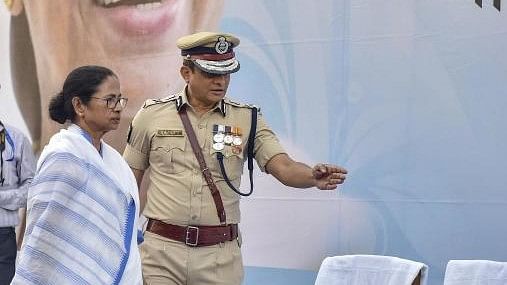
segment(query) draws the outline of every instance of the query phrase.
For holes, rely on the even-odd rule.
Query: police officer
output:
[[[10,283],[15,271],[15,262],[17,250],[15,228],[19,224],[18,209],[26,207],[26,202],[28,187],[31,182],[34,175],[35,165],[35,160],[30,143],[24,134],[17,129],[8,125],[4,125],[0,120],[0,285],[6,285]]]
[[[319,164],[312,168],[291,159],[286,153],[273,132],[255,107],[234,102],[225,97],[231,74],[239,70],[240,66],[233,49],[239,44],[239,39],[232,35],[221,33],[201,32],[180,38],[177,43],[183,57],[180,73],[186,84],[184,90],[173,96],[158,100],[148,100],[133,119],[124,156],[140,184],[146,168],[150,167],[149,178],[150,182],[144,214],[149,218],[144,242],[141,246],[145,284],[240,284],[243,277],[243,268],[240,248],[241,242],[238,226],[240,219],[240,192],[233,191],[239,188],[244,162],[254,158],[262,171],[273,175],[283,184],[299,188],[316,187],[323,190],[334,189],[345,180],[346,170],[340,167],[327,164]]]

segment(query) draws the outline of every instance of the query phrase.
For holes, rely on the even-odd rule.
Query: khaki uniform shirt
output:
[[[188,103],[187,92],[183,91],[175,96],[159,100],[148,100],[133,119],[124,157],[130,166],[135,169],[144,170],[151,166],[147,203],[144,212],[147,217],[178,225],[220,225],[215,205],[210,191],[203,177],[180,118],[177,112],[181,106],[187,105],[187,112],[200,145],[208,167],[220,192],[226,214],[227,224],[240,223],[239,195],[229,188],[222,176],[216,156],[217,150],[213,149],[213,125],[222,125],[241,128],[241,153],[234,153],[231,146],[226,145],[222,151],[227,175],[234,186],[239,189],[243,166],[247,158],[247,142],[251,125],[251,106],[233,102],[225,98],[213,109],[199,117]],[[255,138],[254,156],[260,169],[265,173],[265,166],[273,156],[285,152],[272,130],[268,126],[259,113]],[[250,189],[240,189],[244,192]]]

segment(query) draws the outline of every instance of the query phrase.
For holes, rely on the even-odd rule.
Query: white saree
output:
[[[137,241],[137,227],[139,212],[139,199],[136,181],[130,169],[119,153],[102,141],[101,154],[94,148],[84,131],[76,125],[72,125],[66,130],[62,130],[53,136],[39,158],[36,175],[29,190],[27,206],[27,229],[14,279],[11,284],[94,284],[142,284],[141,264]]]

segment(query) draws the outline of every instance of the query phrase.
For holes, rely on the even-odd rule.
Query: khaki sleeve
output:
[[[141,109],[136,115],[131,123],[127,140],[127,144],[123,154],[124,158],[131,168],[141,170],[146,170],[149,166],[149,156],[151,144],[152,135],[149,127],[150,125],[150,120],[148,115],[145,109]]]
[[[262,172],[266,172],[265,168],[270,159],[276,155],[286,152],[280,143],[274,132],[270,128],[265,121],[261,114],[259,112],[257,123],[257,128],[255,138],[254,155],[258,165]]]

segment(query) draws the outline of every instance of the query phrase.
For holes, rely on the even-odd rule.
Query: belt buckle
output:
[[[186,245],[190,246],[195,247],[198,245],[199,235],[199,228],[195,226],[187,226],[186,232],[185,243]],[[194,230],[196,234],[195,235],[195,242],[192,242],[190,236],[191,230]]]

